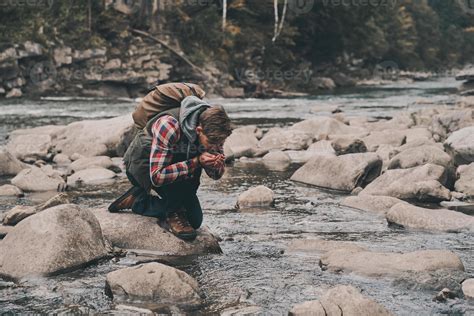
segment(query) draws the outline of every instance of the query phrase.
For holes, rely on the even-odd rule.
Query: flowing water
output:
[[[220,237],[223,254],[202,256],[173,261],[171,264],[187,272],[197,279],[204,296],[204,303],[193,313],[212,314],[229,308],[250,305],[260,306],[265,314],[277,315],[286,314],[293,305],[318,298],[330,287],[339,284],[352,284],[398,315],[474,315],[474,307],[462,299],[450,300],[446,303],[436,303],[431,300],[436,293],[392,285],[390,280],[367,278],[349,274],[335,274],[320,270],[317,256],[288,252],[285,247],[292,239],[307,238],[319,238],[331,240],[351,241],[372,250],[401,252],[425,249],[450,249],[460,256],[468,273],[474,274],[473,235],[414,232],[388,227],[384,218],[337,205],[345,197],[339,194],[295,183],[288,179],[298,166],[294,165],[284,171],[269,170],[258,161],[251,160],[240,161],[229,167],[224,178],[215,182],[204,178],[199,194],[205,214],[205,224]],[[458,83],[448,79],[435,81],[352,90],[306,98],[259,100],[214,100],[224,105],[237,125],[256,124],[263,128],[287,125],[315,115],[330,115],[324,109],[337,105],[348,116],[390,117],[402,110],[424,107],[428,103],[452,104]],[[82,270],[55,277],[25,280],[19,284],[0,281],[0,311],[9,314],[32,312],[79,313],[94,313],[116,314],[115,305],[104,293],[105,276],[109,272],[133,264],[137,259],[127,257],[102,262]],[[5,142],[5,135],[14,129],[52,124],[64,124],[82,119],[111,117],[128,113],[133,109],[135,103],[128,100],[44,99],[37,101],[1,101],[0,106],[0,144]],[[234,207],[238,195],[250,187],[262,184],[270,187],[276,194],[275,207],[251,212],[236,211]],[[124,178],[114,185],[71,193],[75,203],[92,207],[105,206],[129,186]],[[17,204],[34,204],[46,198],[48,194],[33,194],[21,199],[3,199],[0,205],[0,212],[8,209]],[[167,307],[158,307],[143,302],[140,306],[166,311]],[[180,311],[172,306],[171,311]]]

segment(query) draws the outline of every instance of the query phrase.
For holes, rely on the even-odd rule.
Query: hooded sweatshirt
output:
[[[191,144],[195,142],[197,138],[197,134],[196,129],[199,123],[199,117],[202,112],[210,107],[208,103],[195,96],[187,96],[181,103],[180,111],[179,120],[180,127],[182,131]]]

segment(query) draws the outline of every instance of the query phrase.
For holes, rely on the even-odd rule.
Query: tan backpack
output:
[[[157,85],[152,91],[148,93],[138,105],[132,115],[136,126],[139,129],[144,129],[146,126],[148,121],[161,112],[174,108],[180,107],[183,99],[189,96],[195,96],[201,99],[205,97],[205,92],[199,85],[188,83],[166,83],[168,84]]]

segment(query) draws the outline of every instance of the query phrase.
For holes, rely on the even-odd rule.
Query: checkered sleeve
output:
[[[156,187],[159,187],[185,178],[190,175],[199,167],[197,159],[192,159],[172,164],[173,154],[173,148],[179,141],[181,132],[180,130],[178,121],[174,118],[172,116],[166,115],[157,120],[154,124],[152,128],[153,139],[150,156],[150,175],[152,184]]]

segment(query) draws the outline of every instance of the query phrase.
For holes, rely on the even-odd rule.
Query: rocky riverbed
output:
[[[115,105],[101,101],[44,101],[1,105],[0,110],[6,114],[8,138],[0,151],[3,224],[0,228],[0,271],[1,311],[17,312],[148,313],[154,312],[244,314],[282,314],[303,315],[309,311],[320,314],[424,315],[453,313],[468,315],[474,311],[472,304],[474,205],[474,142],[474,99],[457,97],[451,80],[410,86],[387,87],[313,99],[259,100],[221,100],[239,127],[225,145],[230,164],[224,177],[216,183],[203,176],[200,194],[205,214],[205,226],[194,243],[184,243],[159,228],[154,219],[136,216],[130,213],[111,214],[106,211],[107,204],[128,187],[120,158],[131,139],[132,123],[129,113],[134,103],[119,102]],[[109,106],[115,117],[109,118],[101,112]],[[72,111],[60,111],[66,104]]]

